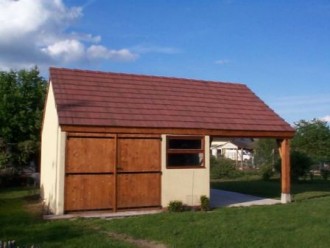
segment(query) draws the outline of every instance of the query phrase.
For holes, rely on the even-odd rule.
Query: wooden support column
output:
[[[285,139],[278,142],[280,143],[280,147],[281,165],[281,202],[283,203],[287,203],[291,202],[291,196],[290,192],[291,188],[290,181],[290,143],[289,139]]]
[[[243,165],[243,148],[241,148],[241,155],[240,153],[241,159],[241,168],[243,171],[244,166]]]
[[[115,148],[114,150],[115,154],[114,169],[113,178],[114,181],[113,186],[114,184],[113,193],[113,212],[117,212],[117,183],[117,177],[118,159],[118,136],[119,135],[115,134]]]

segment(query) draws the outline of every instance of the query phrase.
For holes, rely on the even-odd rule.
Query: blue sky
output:
[[[243,83],[247,85],[262,99],[281,116],[290,123],[304,119],[322,118],[330,122],[330,0],[206,0],[202,1],[168,0],[140,1],[70,0],[0,0],[0,51],[0,70],[27,68],[37,64],[46,78],[48,66],[90,69],[95,70],[154,75]]]

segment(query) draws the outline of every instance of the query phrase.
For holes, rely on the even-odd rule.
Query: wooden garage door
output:
[[[141,207],[150,206],[160,206],[160,172],[161,168],[160,155],[160,138],[150,137],[140,137],[118,136],[118,161],[117,172],[118,188],[117,208],[124,208]]]
[[[112,135],[105,137],[95,137],[91,135],[69,134],[67,139],[66,166],[65,193],[65,211],[105,210],[110,209],[114,210],[147,207],[153,207],[160,206],[160,182],[161,178],[160,147],[160,136]]]

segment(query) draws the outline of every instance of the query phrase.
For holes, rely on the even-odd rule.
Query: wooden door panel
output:
[[[86,135],[82,136],[68,136],[67,142],[66,159],[65,200],[65,212],[77,211],[135,208],[160,206],[161,198],[160,184],[161,180],[161,146],[160,137],[149,137],[126,135],[115,136],[99,137],[91,137]],[[117,161],[116,171],[114,170],[116,161]]]
[[[113,191],[114,187],[113,182],[113,175],[68,175],[66,177],[65,186],[66,190],[65,199],[65,211],[84,210],[92,210],[109,209],[113,208]]]
[[[144,173],[140,174],[122,174],[118,175],[118,183],[117,187],[118,192],[117,199],[117,208],[122,208],[151,207],[160,206],[160,173]]]
[[[161,171],[160,156],[160,139],[154,139],[146,138],[148,139],[138,138],[120,138],[118,141],[118,172],[131,172],[154,171]]]
[[[115,138],[97,138],[75,137],[69,137],[67,141],[67,154],[66,169],[66,173],[77,173],[81,172],[86,173],[109,172],[113,172],[114,165],[115,159]]]

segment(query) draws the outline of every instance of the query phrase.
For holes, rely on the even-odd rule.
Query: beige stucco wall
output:
[[[205,136],[205,168],[197,169],[166,169],[166,135],[162,135],[162,159],[161,157],[162,165],[162,171],[161,194],[162,198],[161,201],[162,207],[167,207],[170,201],[178,200],[188,205],[192,206],[196,206],[200,205],[200,196],[205,195],[208,197],[210,196],[210,141],[209,136]]]
[[[65,133],[61,131],[59,124],[52,85],[50,82],[45,110],[43,124],[41,139],[42,142],[41,147],[41,174],[40,181],[41,195],[43,199],[45,207],[51,212],[55,214],[63,214],[64,205],[63,207],[64,199],[64,166],[65,144],[66,137]]]

